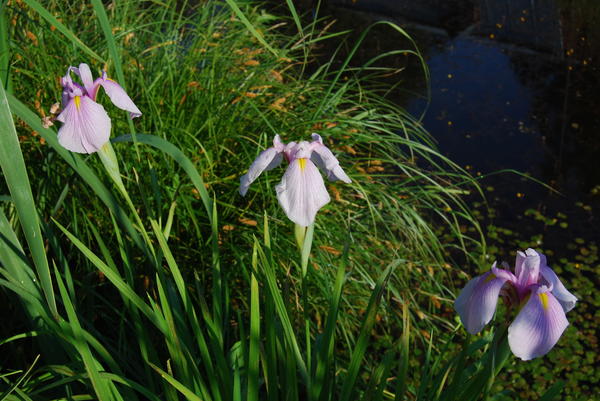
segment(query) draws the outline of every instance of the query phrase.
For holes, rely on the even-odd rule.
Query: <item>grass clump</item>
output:
[[[306,65],[315,44],[324,39],[310,24],[294,37],[280,32],[276,26],[299,21],[283,21],[246,2],[203,2],[195,6],[175,1],[75,4],[54,1],[43,5],[32,0],[3,3],[2,84],[7,91],[32,189],[32,195],[41,228],[56,310],[41,296],[49,292],[32,283],[33,299],[14,280],[3,258],[4,288],[33,303],[29,310],[38,321],[31,332],[16,300],[1,336],[14,344],[25,341],[41,354],[44,366],[26,374],[17,370],[7,372],[30,380],[7,380],[8,388],[48,399],[92,394],[99,399],[177,399],[179,393],[190,399],[218,400],[266,397],[270,399],[347,399],[356,391],[365,395],[370,385],[383,395],[387,388],[384,371],[390,372],[394,355],[384,356],[377,375],[358,375],[373,329],[376,337],[372,350],[399,349],[402,328],[417,327],[417,336],[455,328],[454,317],[443,317],[453,290],[444,285],[448,272],[445,256],[451,247],[465,252],[480,241],[462,234],[465,223],[479,228],[458,196],[466,190],[478,190],[467,175],[435,150],[428,135],[413,118],[389,102],[368,81],[383,72],[380,68],[337,66],[332,60],[312,69]],[[319,132],[354,181],[352,185],[328,185],[333,201],[318,214],[309,261],[298,257],[291,224],[277,205],[273,188],[282,175],[278,169],[261,176],[244,199],[237,192],[239,178],[277,133],[286,141],[308,139],[311,132]],[[80,158],[57,147],[54,128],[43,128],[40,121],[60,98],[60,75],[79,62],[88,62],[95,74],[104,69],[124,86],[144,115],[131,123],[112,107],[106,108],[113,121],[112,136],[124,187],[115,186],[95,155]],[[6,232],[25,244],[21,208],[9,184],[5,192]],[[36,357],[15,347],[8,357],[22,370]],[[442,245],[434,228],[443,223],[458,239],[451,246]],[[29,242],[17,253],[27,266],[41,245]],[[57,352],[53,356],[28,337],[50,342]],[[390,32],[413,45],[399,28],[389,24]],[[338,378],[337,362],[349,367]],[[374,369],[379,357],[366,361]]]

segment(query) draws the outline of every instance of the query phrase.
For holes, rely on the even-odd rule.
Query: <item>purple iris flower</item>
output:
[[[62,146],[71,151],[79,153],[92,153],[98,151],[109,139],[111,127],[111,121],[103,107],[95,101],[99,87],[102,86],[113,103],[119,108],[130,112],[132,118],[137,117],[142,114],[124,90],[119,84],[107,77],[106,72],[103,72],[102,76],[94,80],[88,64],[82,63],[79,68],[69,67],[65,76],[60,79],[63,87],[62,100],[63,111],[55,119],[63,123],[58,132],[58,141]],[[73,81],[71,77],[72,71],[81,79],[82,85]]]
[[[469,333],[476,334],[491,320],[494,314],[499,296],[502,295],[507,301],[508,305],[519,311],[515,319],[508,329],[508,342],[513,354],[526,361],[546,354],[556,343],[568,325],[565,314],[575,306],[577,298],[566,289],[551,268],[547,266],[545,256],[532,249],[527,249],[524,253],[519,251],[517,254],[514,274],[508,270],[497,268],[495,262],[490,271],[469,281],[456,300],[454,304],[463,324]],[[503,267],[509,269],[505,263]]]
[[[277,198],[288,218],[298,225],[307,226],[313,223],[318,210],[331,200],[325,187],[324,182],[316,166],[325,172],[330,181],[340,180],[346,183],[351,183],[350,179],[342,169],[333,153],[324,144],[319,134],[312,134],[312,142],[305,141],[285,143],[281,142],[279,135],[274,136],[273,146],[261,152],[249,168],[248,173],[241,177],[239,192],[244,197],[250,185],[263,171],[267,171],[277,167],[285,156],[289,165],[281,181],[276,187]]]

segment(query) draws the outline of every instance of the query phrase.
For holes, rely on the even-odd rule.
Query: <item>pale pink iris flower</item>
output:
[[[505,269],[497,268],[495,262],[490,271],[469,281],[456,300],[454,304],[463,324],[469,333],[474,334],[480,332],[486,324],[490,322],[494,314],[499,296],[504,296],[509,306],[519,311],[508,329],[508,340],[511,352],[523,360],[528,360],[545,355],[553,348],[568,325],[565,314],[575,306],[577,298],[566,289],[551,268],[547,266],[545,256],[532,249],[527,249],[524,253],[519,251],[517,255],[514,274],[508,270],[508,266],[504,264]]]
[[[111,127],[111,121],[103,107],[95,101],[99,87],[102,86],[110,99],[118,108],[129,111],[132,118],[137,117],[142,114],[124,90],[119,84],[107,77],[106,72],[103,72],[102,76],[94,80],[88,64],[83,63],[76,67],[69,67],[65,76],[60,79],[63,87],[62,100],[63,111],[55,119],[63,123],[58,132],[58,141],[62,146],[71,151],[79,153],[92,153],[98,151],[109,139]],[[71,77],[71,72],[75,73],[80,79],[82,84],[74,82]]]
[[[318,171],[317,166],[325,173],[330,181],[340,180],[346,183],[351,183],[350,179],[342,169],[333,153],[326,147],[318,134],[312,134],[312,142],[305,141],[285,143],[281,142],[279,135],[274,136],[273,146],[261,152],[249,168],[248,173],[241,177],[239,192],[244,197],[251,183],[264,171],[270,170],[278,166],[285,157],[289,164],[280,183],[276,187],[277,198],[288,218],[300,226],[308,226],[314,222],[317,211],[331,200],[325,187],[323,179]]]

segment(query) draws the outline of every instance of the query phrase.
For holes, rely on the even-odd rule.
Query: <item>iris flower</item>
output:
[[[495,262],[490,271],[469,281],[456,300],[454,305],[467,331],[472,334],[478,333],[493,317],[499,296],[503,294],[509,306],[518,310],[518,314],[508,329],[508,340],[511,352],[523,360],[528,360],[544,355],[551,350],[569,324],[565,314],[575,306],[577,298],[566,289],[551,268],[547,266],[545,256],[532,249],[527,249],[524,253],[519,251],[517,254],[514,274],[508,270],[497,268]]]
[[[58,132],[58,141],[62,146],[71,151],[79,153],[92,153],[98,151],[109,139],[111,127],[111,121],[103,107],[95,101],[100,86],[102,86],[110,99],[118,108],[129,111],[132,118],[137,117],[142,114],[121,86],[110,78],[103,72],[102,76],[94,80],[88,64],[82,63],[77,67],[69,67],[65,76],[60,79],[63,87],[62,100],[63,111],[55,118],[63,123]],[[71,77],[73,71],[80,79],[82,84],[74,82]]]
[[[351,183],[350,179],[342,169],[333,153],[324,144],[319,134],[312,134],[313,142],[302,141],[298,143],[292,142],[286,144],[281,141],[279,135],[274,136],[273,146],[261,152],[249,168],[248,173],[241,177],[239,192],[244,197],[250,185],[264,171],[270,170],[278,166],[285,157],[289,164],[280,183],[276,187],[277,198],[288,218],[300,226],[308,226],[313,223],[318,210],[331,200],[325,187],[324,182],[316,166],[322,169],[330,181],[340,180],[346,183]]]

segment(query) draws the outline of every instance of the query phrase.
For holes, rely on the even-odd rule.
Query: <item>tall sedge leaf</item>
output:
[[[91,0],[94,10],[101,28],[104,34],[106,41],[109,53],[114,62],[117,76],[120,85],[126,90],[125,79],[123,72],[120,55],[119,51],[118,51],[114,37],[112,33],[112,29],[102,1],[98,0]]]
[[[348,401],[354,390],[355,384],[364,355],[369,341],[369,337],[376,320],[377,309],[380,303],[387,282],[395,265],[391,265],[382,273],[371,295],[365,316],[361,326],[360,333],[352,354],[350,363],[346,377],[342,389],[341,401]]]
[[[56,303],[52,284],[52,280],[46,255],[37,212],[26,169],[3,84],[0,84],[0,165],[17,211],[22,229],[28,244],[41,286],[49,308],[52,313],[57,317]]]
[[[11,86],[9,70],[10,52],[8,29],[7,3],[3,2],[0,6],[0,82],[3,82],[5,86],[5,90],[9,92],[11,91]]]
[[[190,401],[204,401],[199,397],[192,391],[172,376],[152,363],[148,364],[157,372],[170,384]]]
[[[63,24],[47,10],[38,2],[34,0],[23,0],[28,6],[36,12],[50,24],[56,28],[60,32],[70,41],[76,46],[83,50],[86,53],[102,63],[106,61],[90,48],[81,41],[72,31]]]
[[[260,330],[260,317],[259,294],[259,290],[258,283],[253,272],[251,275],[251,291],[250,314],[250,337],[248,363],[248,388],[247,401],[258,401],[259,367],[259,352]]]

